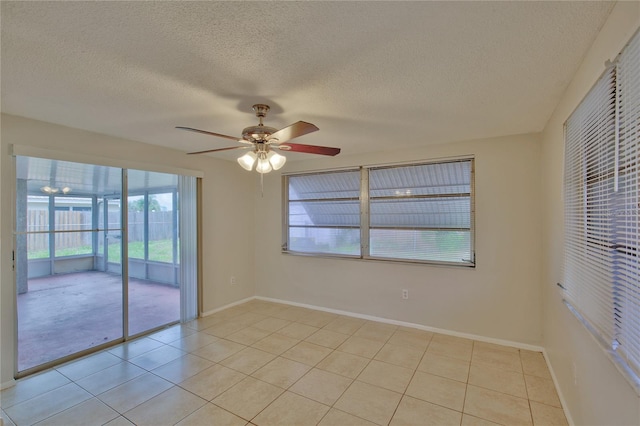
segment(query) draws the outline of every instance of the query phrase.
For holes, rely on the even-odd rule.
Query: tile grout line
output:
[[[311,399],[307,397],[299,394],[294,391],[290,390],[293,386],[301,380],[317,367],[318,364],[328,357],[338,349],[332,349],[332,352],[329,353],[312,366],[309,370],[289,386],[285,391],[289,391],[298,395],[309,399]],[[328,414],[334,406],[335,404],[342,396],[351,385],[351,383],[338,397],[329,407],[329,409],[323,416],[319,421],[318,423],[320,423]],[[314,334],[316,333],[314,331],[314,333],[306,337],[309,337]],[[351,379],[353,384],[353,381],[355,381],[355,379]],[[318,331],[324,328],[325,327],[318,329]],[[300,341],[307,341],[304,339]],[[353,337],[353,334],[349,335]],[[318,401],[313,400],[317,403]],[[341,376],[344,377],[346,376]],[[327,404],[322,404],[325,405]]]
[[[529,414],[532,426],[533,424],[534,426],[533,411],[531,404],[531,400],[529,394],[529,390],[527,385],[526,378],[524,372],[524,366],[522,360],[522,356],[520,351],[518,351],[518,357],[520,362],[520,366],[522,371],[522,377],[524,384],[525,389],[525,393],[527,396],[527,402],[529,409]]]
[[[396,326],[393,333],[385,340],[381,348],[376,352],[363,369],[358,375],[355,379],[352,379],[352,384],[349,387],[352,385],[372,361],[374,360],[377,355],[384,347],[389,341],[395,332],[398,331],[398,327]],[[408,387],[415,374],[418,370],[418,368],[420,364],[424,358],[427,352],[428,348],[432,341],[433,335],[436,333],[432,333],[432,337],[429,342],[429,343],[423,353],[417,367],[415,368],[413,372],[412,377],[407,385],[404,392],[402,394],[403,396],[406,395],[406,390]],[[312,367],[310,371],[317,367],[317,365],[333,353],[337,351],[342,352],[337,348],[329,348],[333,350],[332,351],[332,352],[328,354],[321,360]],[[466,403],[466,397],[467,387],[469,384],[468,382],[470,373],[468,371],[467,375],[467,379],[465,383],[465,396],[464,400]],[[518,356],[521,368],[521,372],[523,371],[522,362],[520,355],[520,350],[518,347]],[[349,335],[349,336],[353,337],[357,331],[365,325],[366,325],[366,321],[360,328]],[[475,347],[476,341],[472,340],[472,358],[473,356],[473,348]],[[501,393],[505,395],[511,396],[515,396],[508,393],[497,391],[495,392]],[[351,379],[351,378],[337,373],[333,373],[347,378]],[[325,328],[327,325],[331,323],[331,321],[324,326],[320,328],[320,330]],[[438,404],[434,404],[448,409],[450,409],[449,407],[445,407]],[[463,411],[459,412],[463,415],[464,415],[464,404],[463,406]],[[334,407],[335,403],[334,401],[334,404],[332,404],[331,408],[338,409]],[[346,389],[336,401],[336,403],[344,393]],[[492,390],[492,389],[485,388],[481,386],[478,387],[482,388]],[[396,411],[395,409],[394,413],[394,415],[397,410],[398,406],[396,406]],[[298,381],[302,379],[306,374],[301,377]],[[297,380],[294,384],[290,385],[290,387],[297,383]],[[527,396],[527,401],[530,402],[529,398]],[[471,367],[471,360],[469,363]],[[523,376],[523,380],[524,379],[524,375],[522,372]],[[305,342],[305,339],[301,340]],[[380,361],[385,363],[387,363],[384,361]],[[392,365],[396,365],[394,364],[389,364]],[[324,370],[322,371],[326,371],[328,370]],[[525,387],[526,389],[526,385],[525,383]],[[531,417],[531,413],[530,411],[530,415]],[[304,398],[304,395],[300,395],[303,396]]]
[[[252,374],[259,370],[260,368],[264,367],[264,365],[260,367],[251,373],[247,374],[238,370],[236,370],[231,367],[224,366],[221,362],[229,358],[235,354],[235,353],[215,363],[222,366],[243,374],[245,374],[246,377],[221,393],[213,398],[209,402],[219,407],[219,406],[212,401],[214,399],[223,394],[234,387],[239,383],[249,377],[255,380],[257,380],[272,386],[279,387],[258,378],[252,376]],[[270,406],[286,392],[287,392],[290,387],[294,385],[297,381],[292,384],[287,389],[279,388],[282,390],[275,399],[268,404],[261,410],[257,413],[251,419],[247,419],[240,416],[234,413],[230,413],[245,420],[250,423],[259,415]],[[252,345],[272,335],[277,333],[277,330],[272,332],[263,338],[258,340],[250,345],[246,345],[243,350],[249,347],[256,349]],[[285,319],[280,318],[267,315],[267,318],[274,318],[289,321],[292,323],[298,322],[296,321],[292,321]],[[283,355],[282,354],[275,355],[275,359]],[[297,341],[296,345],[305,340],[301,340]],[[246,326],[245,328],[251,327],[254,323]],[[242,330],[241,329],[231,334],[233,334]],[[285,325],[279,329],[279,330],[287,326]],[[304,374],[299,380],[307,374]],[[273,360],[273,359],[267,363],[267,364]],[[315,367],[312,367],[310,371]],[[227,339],[221,338],[225,340]],[[283,353],[287,351],[285,350]],[[237,353],[241,351],[235,352]],[[225,409],[221,407],[220,408]]]
[[[338,348],[351,337],[360,337],[354,335],[369,324],[379,324],[382,322],[363,319],[364,322],[355,330],[349,334],[327,328],[330,324],[345,316],[337,313],[327,313],[337,317],[330,320],[320,327],[304,323],[299,321],[301,315],[297,315],[295,320],[291,320],[291,314],[287,319],[272,315],[273,312],[268,314],[263,314],[264,310],[259,309],[255,310],[250,307],[239,312],[235,312],[230,315],[221,315],[219,319],[220,323],[211,325],[200,330],[189,326],[185,324],[179,325],[177,327],[185,327],[193,331],[191,334],[179,337],[169,342],[166,342],[150,337],[154,334],[169,330],[177,325],[167,328],[163,330],[157,331],[150,335],[140,337],[144,338],[148,337],[162,345],[144,352],[136,356],[142,356],[157,349],[168,347],[176,349],[182,353],[179,357],[159,365],[151,369],[134,364],[131,360],[136,357],[127,359],[110,353],[113,348],[106,349],[79,359],[74,361],[75,362],[103,353],[108,353],[119,359],[118,363],[113,365],[107,366],[91,373],[76,380],[71,379],[71,378],[57,369],[61,367],[72,363],[73,362],[66,363],[60,366],[51,368],[51,370],[56,372],[69,381],[68,382],[46,392],[26,399],[17,404],[23,403],[38,397],[54,390],[73,383],[75,385],[90,396],[89,400],[94,398],[104,404],[123,417],[127,418],[124,414],[110,406],[100,399],[99,395],[108,391],[135,380],[138,376],[133,377],[96,395],[76,382],[90,376],[104,371],[120,363],[126,363],[131,366],[144,370],[143,374],[150,373],[154,376],[167,382],[172,386],[159,394],[127,410],[127,412],[168,391],[175,387],[185,391],[205,401],[204,405],[185,416],[180,421],[194,413],[210,403],[223,410],[237,416],[238,415],[223,408],[212,402],[218,395],[210,400],[208,400],[180,386],[181,383],[207,369],[219,365],[240,373],[246,377],[241,380],[250,377],[254,379],[275,386],[270,383],[252,376],[256,372],[274,360],[280,357],[288,359],[282,356],[286,351],[299,344],[307,339],[319,331],[324,330],[345,335],[347,338],[334,348],[321,345],[320,346],[331,350],[329,353],[317,362],[305,373],[285,389],[279,388],[281,391],[275,399],[268,404],[249,421],[251,421],[270,406],[286,392],[290,392],[325,406],[328,406],[325,404],[290,390],[293,386],[315,369],[331,373],[352,380],[349,385],[336,399],[329,407],[329,410],[320,418],[319,423],[323,420],[332,409],[345,412],[335,407],[335,405],[353,385],[385,347],[387,345],[397,346],[390,343],[391,338],[400,330],[398,325],[392,324],[387,324],[394,326],[393,330],[389,335],[382,343],[380,347],[368,360],[366,364],[354,378],[316,367],[328,357],[336,353],[343,353],[358,356],[358,355],[342,351]],[[253,347],[254,344],[275,334],[280,334],[279,331],[293,324],[297,324],[306,325],[317,329],[310,335],[302,339],[296,338],[297,342],[290,348],[279,354],[268,353],[275,356],[271,360],[254,370],[248,374],[230,367],[229,368],[220,363],[247,348],[259,349]],[[183,378],[177,383],[168,380],[153,371],[175,361],[187,356],[188,355],[193,355],[198,358],[212,362],[212,365],[195,373]],[[289,322],[287,324],[275,330],[267,330],[254,327],[254,328],[270,333],[249,345],[247,345],[227,339],[227,337],[253,326],[258,323],[272,318]],[[198,350],[210,345],[214,344],[219,340],[224,340],[235,344],[242,345],[244,348],[229,355],[219,361],[215,361],[193,353]],[[204,332],[208,329],[225,323],[245,314],[251,314],[264,316],[264,318],[240,324],[241,328],[223,337],[220,337]],[[186,350],[171,344],[198,333],[203,333],[218,339],[202,346],[197,346],[192,350]],[[421,364],[427,355],[429,347],[432,345],[435,332],[430,332],[431,336],[416,366],[413,371],[407,384],[404,388],[403,392],[398,392],[401,396],[391,416],[391,420],[394,417],[404,396],[408,396],[406,392],[418,371]],[[533,412],[531,408],[531,400],[529,397],[529,391],[527,387],[522,356],[522,350],[517,348],[520,373],[525,384],[525,391],[529,409],[529,416],[531,421],[533,421]],[[461,416],[461,420],[464,415],[464,408],[465,408],[470,377],[471,367],[473,363],[473,358],[476,351],[476,346],[479,342],[472,339],[472,356],[470,361],[465,384],[465,391]],[[38,420],[41,421],[71,409],[87,401],[88,400],[84,400],[59,412],[52,414],[44,419]],[[478,386],[481,388],[513,397],[516,395]],[[393,363],[381,360],[377,361],[394,366],[400,366]],[[559,408],[552,405],[541,402],[540,404],[547,405],[554,408]],[[237,385],[237,383],[221,393],[225,392]],[[13,421],[8,415],[3,406],[3,412]],[[451,409],[438,404],[433,404],[444,408]],[[360,418],[359,416],[346,412],[350,415]],[[562,407],[562,401],[560,401],[561,405],[560,409],[564,411]],[[281,314],[281,312],[275,312],[276,315]],[[396,345],[399,347],[406,347],[401,345]],[[555,383],[551,380],[555,388]],[[201,320],[199,318],[193,321]],[[300,308],[303,309],[312,309],[308,308]],[[436,374],[434,376],[441,377]],[[293,307],[288,308],[293,309]]]
[[[318,401],[311,399],[304,395],[299,394],[292,390],[290,390],[293,386],[305,377],[312,371],[318,367],[316,366],[333,353],[337,351],[340,352],[337,348],[327,348],[333,350],[321,359],[316,363],[304,374],[289,386],[283,393],[288,391],[300,396],[311,400],[319,403],[326,406],[326,404],[324,404]],[[366,365],[356,378],[352,378],[341,375],[337,373],[332,373],[351,380],[350,384],[336,399],[329,407],[329,410],[325,414],[320,420],[318,423],[320,423],[324,417],[328,414],[331,409],[337,409],[335,410],[341,411],[343,411],[336,408],[335,408],[335,404],[344,394],[352,385],[357,379],[357,377],[366,369]],[[372,358],[371,358],[367,364],[367,367],[369,364],[377,354],[384,346],[391,336],[385,340],[385,342]],[[355,333],[367,324],[366,320],[360,327],[351,334],[348,336],[352,337],[356,334]],[[324,326],[320,328],[316,332],[323,329],[327,325],[332,322],[331,321]],[[358,416],[351,413],[346,413],[352,415],[359,418],[363,418]],[[265,409],[274,402],[276,401],[274,399]],[[298,343],[306,341],[306,339],[303,339]],[[330,372],[326,370],[318,369],[324,371],[331,373],[332,372]],[[316,333],[314,331],[314,333],[308,336],[307,337],[307,338]],[[294,321],[292,322],[296,322],[298,321]],[[317,346],[321,346],[323,345],[319,345]],[[281,393],[279,397],[282,395]],[[367,419],[362,419],[365,420]]]
[[[389,422],[393,419],[401,403],[405,396],[410,396],[405,394],[414,378],[422,361],[426,355],[428,348],[431,344],[433,338],[433,334],[432,332],[427,344],[420,359],[415,368],[401,396],[400,400],[393,413]]]
[[[399,328],[396,325],[392,334],[385,340],[380,348],[369,360],[367,364],[360,372],[352,381],[350,385],[345,389],[332,405],[333,409],[335,405],[357,380],[371,363],[384,347],[395,332]],[[401,401],[402,397],[401,397],[388,423],[390,422],[394,415],[396,410]],[[367,325],[366,321],[362,326],[351,335],[355,337],[355,333]],[[363,418],[361,416],[354,415],[359,418]],[[370,421],[374,424],[376,422]],[[360,383],[366,383],[365,381]],[[350,413],[349,414],[353,415],[355,414]],[[371,420],[365,419],[363,419],[369,421]]]
[[[462,408],[461,417],[461,425],[464,418],[465,412],[465,408],[467,404],[467,396],[469,384],[469,382],[471,374],[471,366],[473,359],[473,353],[475,348],[476,342],[472,340],[472,346],[471,357],[469,361],[469,368],[467,374],[465,385],[465,390]],[[483,419],[488,421],[490,421],[487,419]]]

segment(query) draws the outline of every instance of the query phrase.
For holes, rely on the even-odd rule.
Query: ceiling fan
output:
[[[191,152],[187,154],[200,154],[220,151],[240,149],[248,149],[252,150],[236,160],[246,170],[251,171],[256,162],[256,171],[262,174],[279,169],[286,163],[286,158],[273,150],[287,151],[334,156],[340,153],[340,148],[327,147],[292,143],[287,142],[293,139],[318,130],[316,126],[308,122],[300,121],[279,130],[263,124],[263,120],[270,108],[267,104],[257,104],[252,107],[259,121],[258,125],[246,127],[242,132],[242,138],[181,126],[175,127],[179,129],[229,139],[245,145]]]

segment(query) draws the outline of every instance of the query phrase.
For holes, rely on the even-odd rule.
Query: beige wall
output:
[[[453,331],[530,344],[541,344],[540,248],[539,139],[533,134],[431,146],[412,151],[391,151],[383,153],[310,160],[289,164],[284,168],[289,172],[395,162],[416,161],[455,156],[475,155],[477,268],[451,267],[297,256],[281,254],[281,177],[273,173],[265,176],[264,197],[256,196],[256,285],[257,295],[419,324]],[[409,300],[401,300],[401,289],[409,289]]]
[[[203,310],[208,311],[255,294],[253,267],[254,194],[256,190],[256,176],[245,172],[232,162],[219,160],[204,156],[186,156],[183,152],[172,150],[28,119],[3,114],[1,118],[1,188],[0,230],[1,240],[0,312],[1,318],[0,383],[7,383],[12,379],[14,371],[14,332],[15,322],[13,276],[11,269],[12,232],[13,228],[12,199],[13,179],[9,144],[33,146],[71,153],[113,159],[117,162],[137,162],[142,166],[147,164],[204,171],[203,186]],[[229,277],[235,275],[238,283],[233,286],[229,285]]]
[[[545,128],[542,139],[543,242],[543,307],[544,345],[549,356],[568,409],[575,424],[622,425],[640,425],[640,404],[636,392],[617,370],[591,336],[562,303],[562,296],[556,284],[562,281],[561,266],[563,254],[563,161],[564,155],[563,124],[604,70],[605,60],[613,60],[640,25],[640,2],[627,2],[617,4]]]

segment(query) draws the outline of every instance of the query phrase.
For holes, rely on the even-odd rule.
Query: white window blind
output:
[[[640,156],[640,33],[636,35],[622,54],[617,65],[618,123],[619,140],[618,173],[618,187],[614,199],[614,229],[615,233],[614,278],[615,288],[614,299],[616,326],[616,337],[619,344],[618,352],[635,368],[636,373],[640,373],[640,232],[639,224],[640,200],[639,168]]]
[[[288,176],[288,228],[288,234],[285,249],[289,251],[305,253],[317,253],[356,256],[360,255],[360,170],[355,170]]]
[[[567,300],[610,351],[623,359],[636,375],[640,370],[640,308],[638,251],[640,235],[638,231],[639,192],[638,177],[638,125],[640,118],[640,77],[639,46],[640,40],[637,35],[619,57],[617,64],[610,66],[574,112],[565,123],[565,240],[564,283]]]
[[[581,313],[592,322],[602,336],[609,342],[614,339],[612,289],[612,268],[613,252],[610,241],[612,230],[610,217],[609,194],[613,192],[615,159],[615,71],[609,68],[566,123],[565,185],[565,285],[570,299]]]
[[[471,179],[472,171],[471,160],[395,167],[373,168],[369,170],[370,235],[370,257],[441,261],[458,263],[471,262],[472,254],[471,229],[472,208],[471,203]]]
[[[469,158],[421,164],[364,167],[354,170],[293,175],[285,176],[285,210],[284,226],[286,233],[283,248],[285,252],[316,254],[327,254],[372,259],[443,263],[474,266],[473,239],[473,160]]]

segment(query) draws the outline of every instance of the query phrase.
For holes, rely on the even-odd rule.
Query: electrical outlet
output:
[[[231,276],[230,279],[230,283],[231,285],[235,285],[236,283],[236,278],[235,276]]]
[[[403,289],[402,292],[402,299],[406,299],[405,300],[409,298],[409,294],[407,289]]]

